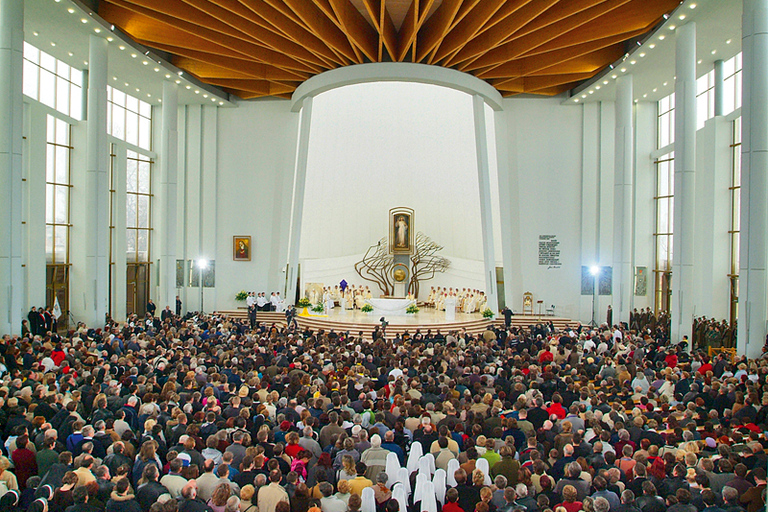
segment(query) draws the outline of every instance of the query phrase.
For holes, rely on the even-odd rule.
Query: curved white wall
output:
[[[327,265],[315,260],[349,261],[347,257],[362,255],[369,246],[388,234],[388,212],[391,207],[406,206],[414,209],[415,228],[444,246],[444,256],[458,260],[483,262],[483,256],[471,95],[435,85],[395,82],[381,82],[354,85],[331,90],[315,97],[310,137],[300,254],[304,282],[315,282],[312,269],[324,268],[322,282],[335,285],[342,276],[350,282],[360,282],[350,265],[348,271],[340,268],[331,276]],[[469,286],[477,279],[476,288],[483,288],[482,262],[476,275],[444,276],[450,286]]]

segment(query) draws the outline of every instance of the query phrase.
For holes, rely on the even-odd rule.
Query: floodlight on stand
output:
[[[197,261],[197,264],[198,268],[202,269],[206,269],[208,265],[208,263],[206,259],[201,259]]]
[[[590,274],[594,276],[598,275],[600,271],[600,268],[597,266],[591,266],[589,270],[590,270]]]

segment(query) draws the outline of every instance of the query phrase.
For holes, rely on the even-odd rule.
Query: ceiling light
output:
[[[680,17],[678,18],[681,20],[683,20],[687,17],[683,14],[682,14],[678,16]]]
[[[643,58],[644,56],[645,58],[646,54],[642,52],[640,54],[639,52],[639,57]]]
[[[655,44],[650,44],[649,47],[649,49],[653,49],[655,48]]]
[[[88,61],[84,61],[84,65],[87,66],[88,66]]]
[[[113,76],[113,81],[116,81],[117,79],[117,77],[115,76]]]
[[[191,87],[192,86],[188,85],[186,87],[187,90],[191,89]]]
[[[154,69],[155,72],[159,72],[160,70],[161,69],[157,67],[155,68]]]
[[[634,103],[638,103],[639,101],[640,100],[636,99],[635,98]]]
[[[181,81],[180,80],[176,80],[175,82],[176,84],[180,84]]]
[[[84,24],[88,23],[88,19],[86,18],[82,18],[80,21]]]
[[[166,79],[170,79],[171,77],[171,75],[170,74],[166,74],[165,77]]]
[[[150,52],[148,50],[143,54],[146,55],[148,56]]]
[[[146,61],[143,61],[143,65],[148,65],[148,61],[144,60]]]
[[[224,105],[224,102],[219,102],[219,105],[222,106]],[[578,99],[575,100],[578,101]]]
[[[199,94],[201,92],[199,90],[195,90],[195,94]]]
[[[119,48],[122,52],[123,49],[124,51],[126,47],[124,45],[120,45]]]
[[[594,92],[595,91],[591,90],[589,92],[590,95],[594,94]]]
[[[691,3],[689,6],[690,9],[695,9],[697,5],[696,3]]]
[[[162,103],[162,99],[158,99],[158,102],[161,103]]]
[[[612,80],[613,79],[616,79],[617,77],[617,75],[613,74],[615,75],[611,75]]]
[[[600,85],[596,85],[595,88],[597,90],[598,90],[602,87]]]
[[[674,31],[676,28],[677,27],[673,24],[668,27],[670,29],[668,30]]]
[[[585,98],[588,96],[585,94],[583,94],[582,93],[581,98]]]
[[[665,14],[667,13],[663,14],[663,19],[665,19],[665,20],[669,18],[669,14]]]
[[[39,33],[36,31],[34,31],[33,34],[35,36],[39,36]]]
[[[664,86],[666,87],[668,83],[669,82],[664,82],[663,85]]]
[[[656,91],[657,93],[658,88],[655,88],[651,91],[655,93]]]
[[[702,64],[703,60],[701,59],[700,58],[697,62],[697,64]]]
[[[726,40],[726,44],[731,44],[732,40],[731,39],[727,39],[729,40]]]
[[[131,56],[132,58],[136,58],[137,56],[137,54],[136,53],[132,53]]]
[[[151,93],[150,95],[148,92],[147,97],[150,97],[151,99]]]
[[[140,88],[136,88],[136,92],[140,92]]]
[[[204,94],[203,96],[204,98],[208,98],[208,94]]]
[[[716,50],[713,50],[712,49],[711,54],[714,55],[716,54]]]
[[[180,71],[179,70],[178,75],[181,76],[183,75],[183,71]]]
[[[101,29],[97,27],[97,28],[94,29],[95,33],[100,33],[101,31]]]
[[[75,9],[70,7],[66,10],[71,14],[73,14],[75,11]]]
[[[636,64],[636,60],[634,60],[630,61],[631,66],[632,65],[635,65]]]
[[[54,42],[52,42],[50,43],[52,47],[55,47],[56,45],[56,43]]]
[[[115,30],[115,26],[113,23],[110,27],[110,30],[114,31]]]
[[[604,80],[603,83],[605,85],[606,85],[610,82],[608,80]]]
[[[645,98],[649,95],[647,93],[643,95],[643,98]]]
[[[107,41],[110,42],[111,42],[115,39],[113,37],[109,36],[108,38],[107,36]]]
[[[60,0],[55,0],[56,3],[60,3],[62,1]]]
[[[575,97],[574,102],[578,103],[580,101],[578,100],[580,99],[576,98]]]
[[[211,101],[215,103],[216,99],[217,98],[211,98]]]
[[[74,55],[73,52],[68,52],[68,56],[71,57],[75,56]]]
[[[125,83],[125,87],[128,87],[129,85],[129,83]]]
[[[628,70],[626,68],[622,68],[619,70],[623,73],[624,73]]]
[[[664,40],[665,38],[666,37],[662,34],[663,35],[659,35],[659,40]]]

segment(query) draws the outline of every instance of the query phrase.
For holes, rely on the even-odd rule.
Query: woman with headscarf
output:
[[[0,499],[0,509],[4,512],[20,512],[21,510],[18,505],[19,505],[19,492],[16,490],[8,490]]]

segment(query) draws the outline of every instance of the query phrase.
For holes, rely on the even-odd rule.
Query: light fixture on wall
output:
[[[597,279],[600,273],[600,266],[594,265],[589,268],[589,271],[593,278],[593,283],[592,306],[592,316],[590,324],[590,327],[596,327],[597,325],[595,318],[595,299],[597,292]]]
[[[203,272],[208,266],[208,261],[204,258],[196,261],[196,265],[198,269],[199,275],[199,280],[198,280],[200,291],[200,313],[204,311],[203,304],[204,297],[203,296]]]

